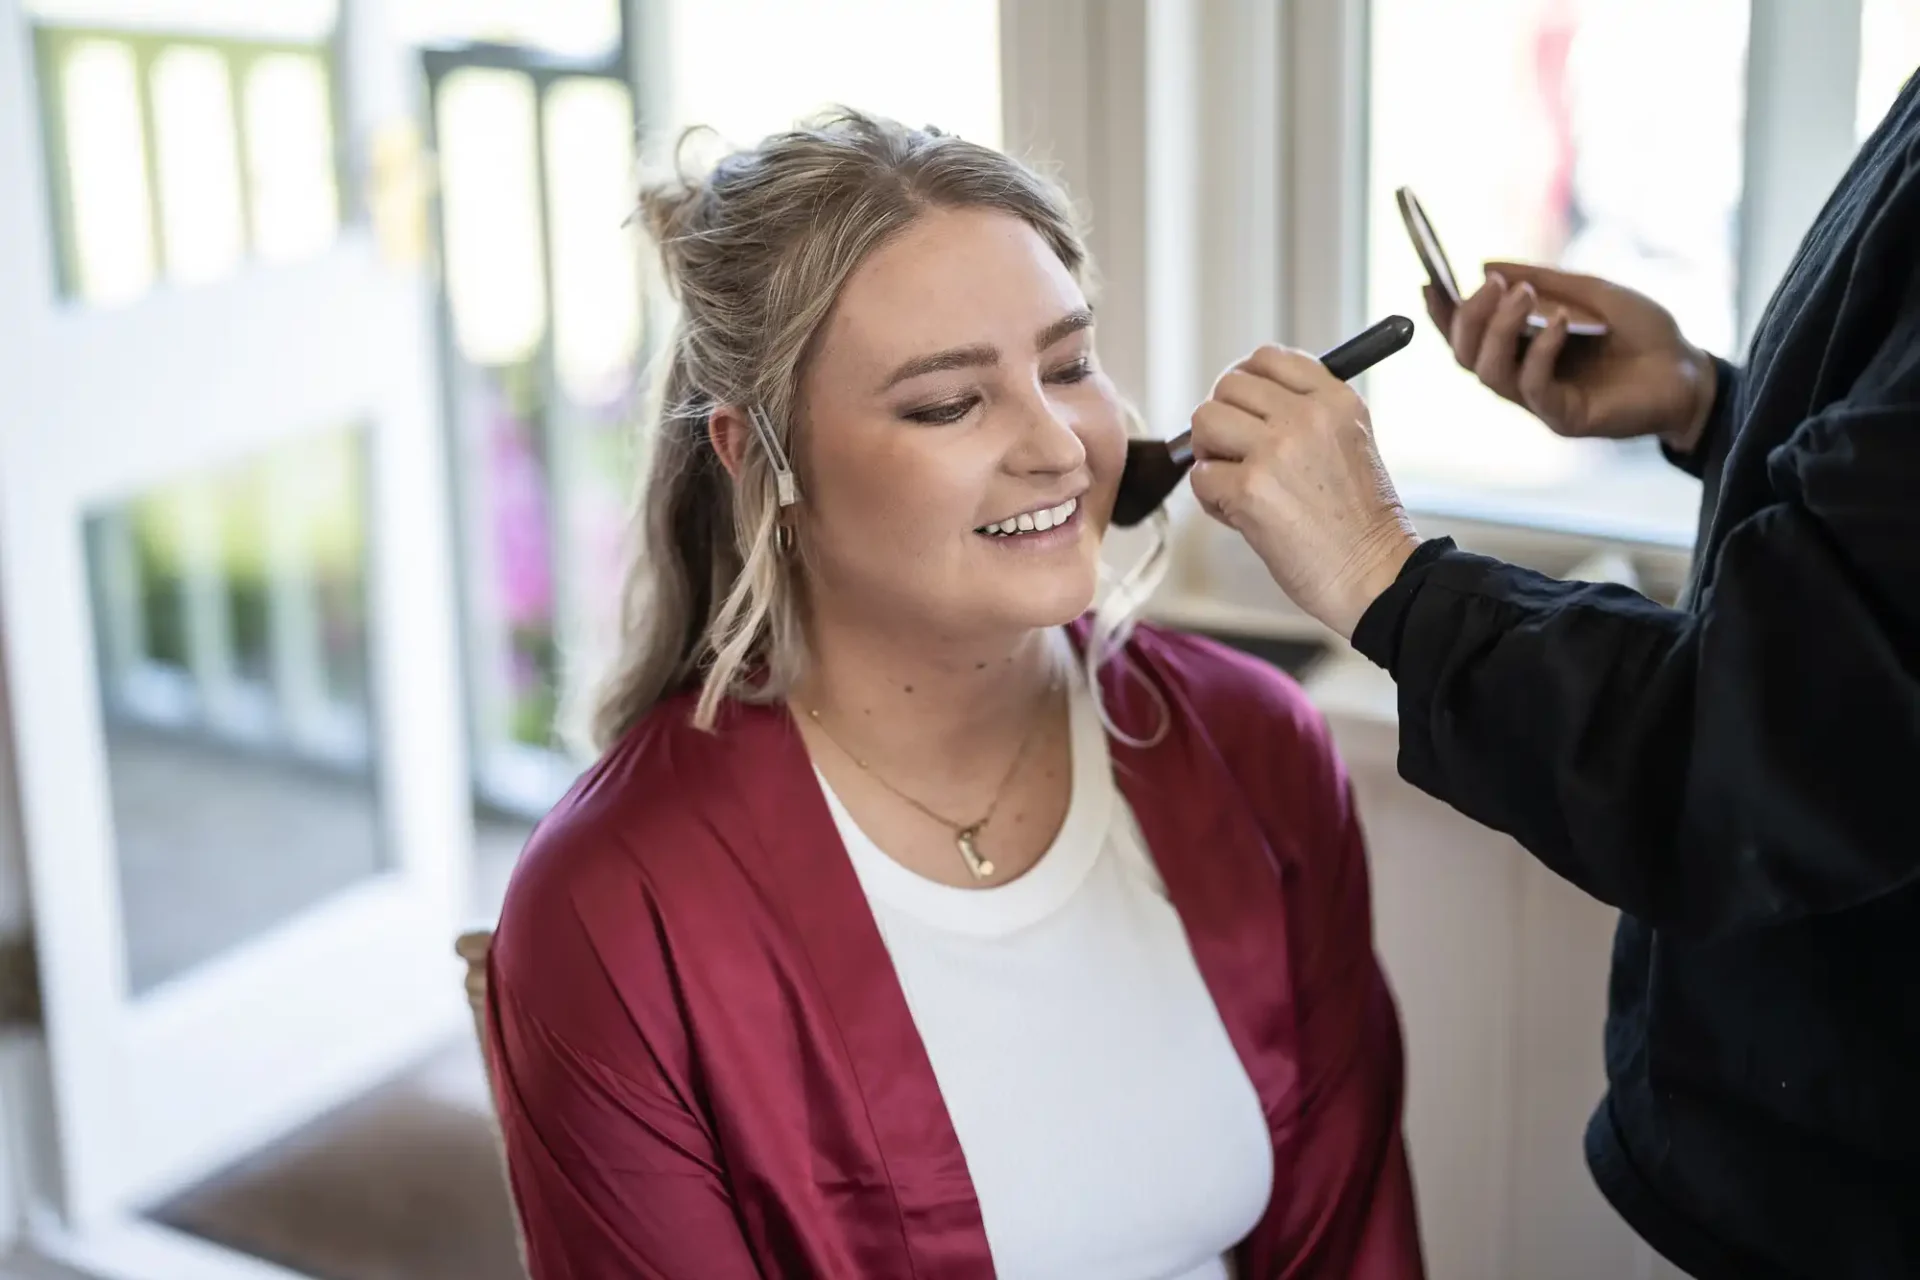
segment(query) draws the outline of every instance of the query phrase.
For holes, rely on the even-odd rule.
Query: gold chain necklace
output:
[[[1004,791],[1021,764],[1045,719],[1044,713],[1036,716],[995,792],[985,814],[973,823],[960,822],[938,812],[894,785],[872,768],[865,759],[852,752],[829,731],[821,720],[818,707],[808,706],[808,716],[824,736],[844,755],[883,786],[922,813],[953,832],[955,844],[970,874],[977,880],[984,880],[995,874],[995,863],[980,854],[977,845],[978,838],[993,817]],[[1050,703],[1057,686],[1049,684],[1046,700]]]

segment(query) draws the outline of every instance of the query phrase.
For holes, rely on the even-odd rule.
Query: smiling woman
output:
[[[1279,672],[1214,646],[1127,622],[1138,592],[1100,584],[1100,553],[1134,417],[1099,365],[1083,242],[1062,193],[1004,154],[947,135],[840,113],[647,190],[641,203],[682,306],[664,377],[622,655],[598,713],[601,757],[541,826],[517,868],[490,957],[487,1049],[533,1276],[994,1275],[1199,1280],[1309,1273],[1400,1280],[1422,1270],[1400,1124],[1402,1072],[1398,1020],[1372,951],[1364,850],[1345,777],[1323,723]]]

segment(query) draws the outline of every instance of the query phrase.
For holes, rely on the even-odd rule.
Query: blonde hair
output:
[[[638,214],[655,243],[680,313],[665,352],[648,479],[635,516],[615,660],[594,701],[591,744],[603,750],[664,698],[698,684],[694,724],[710,730],[723,699],[765,703],[783,698],[805,663],[798,559],[780,550],[774,466],[756,437],[730,477],[708,440],[710,415],[721,405],[763,410],[780,449],[791,460],[801,378],[815,338],[850,275],[878,246],[932,208],[985,208],[1017,215],[1040,235],[1084,289],[1091,268],[1074,209],[1062,189],[1007,155],[930,128],[917,129],[843,108],[722,158],[704,177],[690,174],[677,156],[674,175],[641,191]],[[1132,620],[1164,572],[1165,536],[1161,525],[1141,561],[1116,581],[1106,575],[1085,658],[1089,674],[1123,645]]]

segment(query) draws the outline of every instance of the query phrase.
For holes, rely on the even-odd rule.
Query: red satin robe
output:
[[[533,1279],[855,1277],[979,1280],[994,1273],[978,1203],[932,1069],[797,732],[783,709],[729,705],[712,736],[687,724],[692,698],[665,702],[592,767],[533,835],[511,884],[491,955],[488,1045],[509,1171]],[[1159,712],[1139,680],[1153,681],[1173,713],[1170,733],[1151,749],[1111,744],[1117,782],[1136,816],[1224,1024],[1262,1102],[1272,1135],[1276,1178],[1267,1213],[1235,1254],[1241,1280],[1307,1276],[1399,1280],[1424,1274],[1401,1125],[1404,1063],[1397,1014],[1372,948],[1366,856],[1345,773],[1321,717],[1275,668],[1208,641],[1142,627],[1102,680],[1111,716],[1131,736],[1148,737]],[[1146,1097],[1140,1107],[1180,1107],[1179,1097]]]

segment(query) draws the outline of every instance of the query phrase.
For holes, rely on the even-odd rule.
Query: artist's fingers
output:
[[[1490,273],[1479,289],[1452,310],[1447,332],[1449,344],[1458,364],[1470,370],[1474,367],[1486,328],[1506,293],[1506,281],[1496,273]]]
[[[1518,370],[1517,387],[1519,401],[1537,416],[1550,423],[1556,421],[1564,406],[1565,390],[1554,377],[1556,361],[1565,345],[1569,330],[1568,316],[1564,309],[1555,309],[1547,327],[1532,338]]]
[[[1422,286],[1422,292],[1427,312],[1432,322],[1443,337],[1449,337],[1453,316],[1456,309],[1453,303],[1434,285],[1429,283]]]
[[[1211,399],[1231,406],[1257,418],[1270,419],[1283,414],[1289,402],[1298,398],[1300,393],[1258,372],[1237,365],[1221,375],[1214,387]]]
[[[1202,403],[1194,412],[1191,419],[1193,451],[1197,459],[1241,460],[1255,452],[1270,429],[1262,416],[1216,396]]]
[[[1483,265],[1483,270],[1490,275],[1496,275],[1511,284],[1528,283],[1542,296],[1566,302],[1604,317],[1610,316],[1616,308],[1621,292],[1619,287],[1600,277],[1562,270],[1541,264],[1491,261]]]
[[[1531,284],[1523,283],[1507,291],[1483,332],[1480,346],[1472,366],[1475,373],[1486,386],[1505,398],[1518,401],[1519,340],[1521,331],[1536,304],[1537,296]]]
[[[1238,527],[1235,520],[1245,513],[1245,495],[1254,463],[1213,458],[1197,461],[1190,475],[1190,485],[1203,510],[1211,517],[1230,527]]]
[[[1298,394],[1307,394],[1343,385],[1317,357],[1306,352],[1273,344],[1264,344],[1239,363],[1238,368],[1254,373]]]

